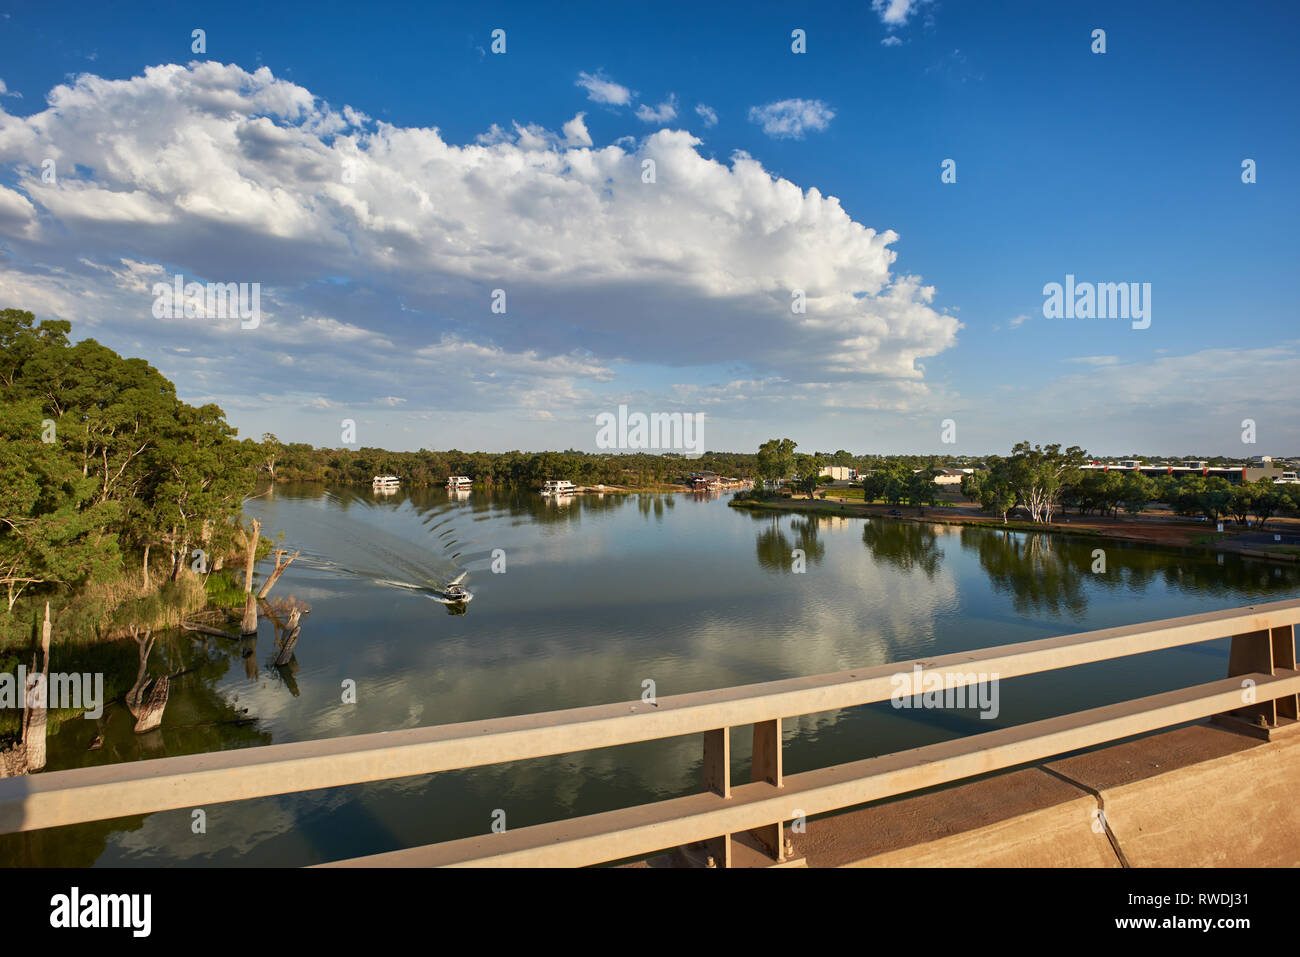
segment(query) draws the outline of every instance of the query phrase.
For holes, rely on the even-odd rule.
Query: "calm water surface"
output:
[[[50,740],[50,769],[441,724],[639,698],[647,678],[660,696],[873,665],[1300,595],[1300,573],[1290,567],[1078,539],[887,521],[753,514],[688,495],[631,495],[548,500],[533,494],[417,490],[383,498],[366,490],[283,486],[246,509],[301,556],[278,582],[273,597],[294,596],[311,604],[291,666],[274,667],[274,626],[265,620],[256,642],[165,635],[154,652],[152,674],[178,672],[161,731],[138,737],[120,700],[98,721],[71,719]],[[0,838],[0,864],[301,865],[487,832],[498,808],[511,828],[685,794],[698,789],[700,744],[696,736],[473,770],[207,807],[206,834],[193,834],[190,809]],[[1002,683],[997,719],[983,721],[975,711],[894,710],[886,703],[785,721],[786,765],[791,773],[1225,677],[1227,640]],[[408,586],[445,582],[466,569],[475,600],[459,615]],[[119,698],[135,677],[136,648],[130,641],[106,652]],[[748,733],[732,735],[736,774],[748,779]],[[1107,572],[1092,574],[1093,549],[1105,544]],[[356,682],[356,704],[341,701],[346,681]],[[795,549],[806,555],[806,573],[793,573]]]

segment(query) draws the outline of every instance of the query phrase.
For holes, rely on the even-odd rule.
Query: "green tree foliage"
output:
[[[396,474],[406,486],[442,486],[450,475],[464,475],[481,485],[537,489],[549,479],[566,479],[580,485],[600,484],[645,487],[686,481],[692,472],[711,471],[723,476],[748,478],[757,475],[757,457],[752,453],[707,452],[691,460],[677,453],[591,453],[568,450],[561,452],[510,452],[498,453],[427,450],[396,452],[375,448],[316,448],[304,443],[275,443],[269,446],[264,442],[251,444],[262,471],[269,472],[270,454],[275,456],[275,480],[281,482],[326,482],[332,484],[370,484],[375,474]]]
[[[1139,473],[1133,473],[1124,477],[1121,490],[1121,496],[1124,509],[1130,514],[1136,515],[1143,511],[1154,498],[1156,493],[1156,484],[1149,478]]]
[[[1018,503],[1028,510],[1032,521],[1040,523],[1050,523],[1066,488],[1078,480],[1080,466],[1087,460],[1086,450],[1073,446],[1063,451],[1059,444],[1043,446],[1031,445],[1026,441],[1013,446],[1011,457],[1001,461],[1004,476],[1017,498]]]
[[[825,461],[820,453],[811,455],[796,455],[795,460],[795,468],[800,478],[794,484],[795,490],[806,494],[812,499],[821,477],[819,473]],[[790,443],[792,449],[795,443]]]
[[[863,477],[864,501],[869,502],[883,500],[891,504],[900,504],[906,501],[908,496],[908,481],[912,473],[905,460],[898,457],[880,461],[868,474]]]
[[[1250,515],[1255,515],[1257,527],[1262,528],[1270,518],[1281,511],[1295,509],[1295,504],[1287,486],[1276,485],[1268,479],[1261,479],[1253,483],[1245,483],[1232,487],[1227,511],[1239,525],[1247,525]]]
[[[938,491],[934,479],[934,473],[932,469],[924,469],[911,473],[906,479],[905,490],[908,503],[919,508],[933,506],[938,501]]]
[[[1017,505],[1016,496],[1006,476],[1002,458],[991,455],[986,462],[987,471],[970,474],[963,477],[961,485],[963,495],[973,501],[977,501],[985,512],[1000,515],[1004,524],[1007,520],[1008,513]]]
[[[72,345],[69,322],[44,321],[37,325],[30,311],[0,310],[0,525],[0,578],[7,586],[10,612],[24,590],[74,589],[88,580],[121,575],[126,559],[144,555],[152,545],[164,545],[170,553],[173,578],[191,545],[213,551],[230,546],[242,501],[256,483],[250,455],[262,453],[258,446],[241,447],[217,405],[194,407],[178,400],[173,384],[141,359],[124,358],[90,338]]]
[[[796,443],[788,438],[778,439],[774,438],[762,444],[759,449],[757,457],[757,475],[767,481],[778,481],[787,477],[794,471]]]
[[[1079,468],[1086,460],[1086,452],[1076,446],[1062,451],[1060,445],[1032,446],[1027,441],[1014,446],[1010,457],[989,456],[985,461],[985,473],[967,477],[962,484],[963,493],[969,498],[978,498],[984,510],[1002,515],[1004,523],[1008,513],[1017,506],[1027,509],[1033,522],[1048,524],[1061,504],[1077,501],[1082,473]]]
[[[1262,528],[1271,517],[1282,512],[1294,512],[1300,505],[1297,494],[1297,486],[1278,486],[1266,480],[1261,480],[1255,483],[1252,509],[1257,519],[1257,527]]]
[[[115,538],[104,531],[121,515],[118,503],[97,501],[97,479],[83,475],[71,460],[53,445],[40,441],[41,426],[44,418],[39,400],[30,399],[18,403],[0,403],[0,576],[7,589],[7,611],[11,612],[16,601],[28,587],[55,583],[73,587],[115,565],[119,558]]]

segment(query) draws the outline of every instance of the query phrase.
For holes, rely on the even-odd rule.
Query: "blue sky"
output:
[[[863,0],[805,10],[791,4],[477,4],[456,9],[329,4],[268,10],[261,4],[96,6],[0,8],[0,298],[155,363],[190,401],[218,401],[243,433],[338,446],[342,418],[356,419],[359,443],[397,448],[595,448],[596,414],[618,408],[706,413],[705,446],[748,450],[772,435],[790,435],[804,448],[967,453],[1002,451],[1019,438],[1083,445],[1098,453],[1300,454],[1297,305],[1290,289],[1298,256],[1297,59],[1300,13],[1284,3],[997,4]],[[254,330],[220,318],[155,319],[152,286],[179,273],[205,282],[261,282],[264,321]],[[1044,319],[1042,286],[1070,274],[1080,281],[1151,283],[1151,327],[1134,330],[1126,319]],[[1242,419],[1257,421],[1258,446],[1241,444]],[[790,313],[793,288],[807,291],[807,313]],[[506,315],[488,309],[495,288],[507,292]],[[494,28],[506,30],[506,54],[490,53]],[[940,442],[942,420],[955,420],[957,443]],[[1257,162],[1257,183],[1241,183],[1244,158]],[[191,52],[192,29],[206,30],[206,53]],[[807,53],[791,52],[793,29],[806,31]],[[1092,30],[1106,30],[1106,53],[1092,53]],[[940,182],[943,160],[956,161],[956,183]],[[657,161],[655,183],[641,181],[644,159]],[[58,182],[41,181],[44,160],[54,159]]]

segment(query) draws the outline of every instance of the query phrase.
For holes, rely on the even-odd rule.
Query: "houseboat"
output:
[[[459,491],[468,490],[472,487],[472,479],[466,476],[449,476],[446,484],[446,488]]]
[[[400,477],[393,475],[375,475],[373,478],[373,488],[377,490],[396,490],[400,484]]]
[[[541,491],[541,495],[548,496],[571,495],[577,491],[576,487],[572,482],[565,480],[548,480],[544,485]]]

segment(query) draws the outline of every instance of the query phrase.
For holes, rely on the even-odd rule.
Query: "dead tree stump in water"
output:
[[[256,635],[258,628],[258,606],[256,597],[250,593],[246,597],[245,607],[241,620],[240,629],[241,635]]]
[[[40,671],[36,669],[37,661],[34,653],[31,669],[25,681],[24,696],[25,709],[22,717],[20,742],[0,753],[0,777],[10,777],[44,769],[46,761],[46,740],[49,651],[52,629],[49,606],[47,601],[42,629],[41,652],[43,661]]]
[[[47,692],[48,686],[49,654],[52,625],[47,601],[42,629],[41,649],[43,661],[38,683],[32,678],[28,679],[28,692],[23,741],[27,751],[27,767],[29,771],[37,771],[44,768],[46,761]],[[33,671],[37,662],[33,654]]]
[[[134,732],[140,734],[159,728],[169,695],[170,681],[166,675],[161,677],[149,688],[147,670],[148,658],[155,641],[150,630],[146,630],[143,639],[133,626],[132,635],[137,644],[139,653],[139,667],[136,681],[126,696],[126,704],[136,720]]]
[[[140,734],[157,729],[160,725],[169,696],[170,685],[169,676],[163,675],[154,682],[146,699],[136,715],[137,719],[133,732]]]
[[[245,583],[246,601],[241,626],[241,634],[255,634],[257,630],[258,609],[257,602],[252,590],[254,564],[256,559],[256,551],[260,533],[260,520],[254,519],[252,523],[252,534],[249,540],[246,558],[246,570]]]
[[[300,612],[299,608],[294,608],[290,615],[289,619],[284,631],[280,650],[274,662],[276,666],[283,666],[289,663],[300,633]]]

